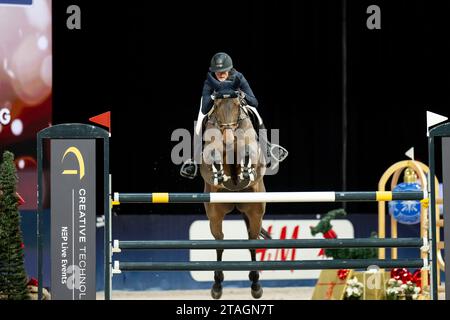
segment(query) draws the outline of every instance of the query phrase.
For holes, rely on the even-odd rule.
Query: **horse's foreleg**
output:
[[[258,299],[262,297],[263,291],[261,284],[259,282],[259,271],[253,270],[255,271],[250,271],[249,276],[250,281],[252,281],[251,288],[251,292],[252,296],[256,299]],[[254,249],[250,249],[251,257],[252,261],[256,261],[256,250]]]
[[[248,225],[248,232],[249,240],[254,240],[258,239],[260,233],[262,222],[261,218],[258,214],[253,216],[250,216]],[[250,271],[249,276],[250,281],[252,281],[251,288],[251,293],[254,298],[257,299],[261,298],[263,291],[262,287],[259,282],[259,271],[253,270],[255,271]],[[251,259],[252,261],[256,261],[256,249],[250,249]]]
[[[220,299],[222,295],[222,283],[224,279],[223,271],[214,271],[214,283],[211,290],[211,294],[212,298],[216,299]],[[212,234],[216,240],[223,240],[224,236],[222,230],[222,219],[217,219],[221,221],[211,221],[210,217],[210,228]],[[217,261],[222,261],[223,249],[216,249],[217,257]],[[216,219],[211,219],[214,220]]]
[[[255,181],[256,179],[256,168],[257,160],[252,150],[251,146],[247,144],[243,148],[244,151],[243,156],[240,156],[240,173],[239,178],[242,180],[246,180]]]
[[[218,186],[227,181],[230,177],[226,175],[224,171],[223,160],[221,153],[217,149],[213,149],[211,152],[210,161],[212,161],[211,166],[212,173],[211,182],[212,182],[214,186]]]
[[[222,283],[224,280],[224,276],[223,271],[214,271],[214,282],[213,286],[211,290],[211,296],[215,299],[220,299],[222,295],[223,290]],[[218,249],[216,250],[217,254],[217,261],[222,261],[222,259],[223,249]]]

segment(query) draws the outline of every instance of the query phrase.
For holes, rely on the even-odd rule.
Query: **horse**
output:
[[[266,160],[258,141],[258,136],[248,113],[241,104],[242,97],[236,89],[237,84],[235,80],[230,86],[230,90],[222,90],[215,95],[213,108],[208,117],[205,126],[205,142],[202,155],[202,162],[200,166],[200,172],[204,182],[204,192],[262,192],[266,191],[263,179],[266,168]],[[206,214],[210,223],[210,231],[216,240],[223,240],[222,222],[227,214],[236,209],[243,214],[247,229],[249,239],[257,239],[260,235],[266,239],[270,239],[269,233],[262,228],[262,221],[266,207],[266,203],[204,203]],[[251,282],[251,294],[256,300],[262,296],[263,290],[259,280],[259,271],[254,270],[249,272],[249,278]],[[214,283],[211,289],[211,296],[215,299],[219,299],[222,295],[222,283],[224,279],[223,271],[214,271]],[[223,250],[216,249],[217,261],[222,261]],[[250,249],[251,261],[256,261],[256,249]]]

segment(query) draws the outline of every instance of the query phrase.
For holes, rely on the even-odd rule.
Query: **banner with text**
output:
[[[322,235],[311,236],[310,227],[316,225],[319,220],[263,220],[263,226],[271,235],[273,239],[321,239]],[[326,259],[322,256],[318,256],[321,248],[313,249],[298,249],[292,248],[284,249],[256,249],[256,261],[265,261],[292,260],[292,261]],[[265,270],[260,273],[261,280],[287,280],[310,279],[318,278],[320,270]],[[234,220],[236,221],[223,221],[223,232],[226,239],[249,239],[244,221]],[[189,236],[190,240],[197,239],[209,240],[214,239],[211,234],[208,220],[197,220],[190,225]],[[343,219],[332,220],[333,229],[337,234],[339,238],[354,238],[354,229],[352,224],[349,220]],[[223,261],[250,261],[250,255],[249,250],[239,249],[230,249],[223,252]],[[190,261],[216,261],[216,250],[190,250]],[[226,280],[232,280],[236,281],[248,280],[248,271],[226,271],[224,274]],[[207,271],[191,271],[192,278],[197,281],[214,281],[214,273]]]
[[[52,139],[51,144],[51,259],[52,276],[51,280],[53,300],[96,300],[96,282],[95,278],[96,268],[95,238],[96,226],[95,181],[95,140],[62,140]]]

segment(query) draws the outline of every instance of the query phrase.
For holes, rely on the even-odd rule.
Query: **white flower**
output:
[[[363,289],[364,287],[362,283],[358,281],[359,280],[355,277],[346,281],[348,286],[346,289],[345,293],[346,297],[354,297],[359,298],[362,294]]]
[[[408,288],[409,287],[405,284],[403,284],[399,287],[404,290]]]
[[[390,278],[392,279],[389,279],[388,284],[392,286],[393,285],[397,282],[396,281],[394,278]]]
[[[404,284],[403,283],[402,280],[397,280],[397,284],[400,285]]]
[[[350,287],[346,289],[346,293],[347,297],[350,297],[351,296],[353,292],[352,287],[351,289]]]
[[[413,294],[412,297],[413,300],[417,300],[418,296],[418,294]]]

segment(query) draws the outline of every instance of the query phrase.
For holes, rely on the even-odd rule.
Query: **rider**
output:
[[[256,116],[257,120],[258,130],[265,129],[262,119],[258,112],[258,102],[243,74],[234,69],[231,57],[227,53],[219,52],[212,57],[208,74],[203,87],[201,104],[196,127],[195,134],[200,135],[203,120],[213,107],[216,92],[220,90],[220,83],[227,81],[232,81],[237,77],[240,84],[239,86],[241,105]],[[286,149],[278,145],[266,141],[268,147],[267,149],[270,153],[269,157],[271,157],[276,161],[281,162],[286,158],[288,153]],[[198,167],[197,163],[193,159],[189,159],[184,162],[180,172],[182,176],[193,179],[197,175]],[[194,151],[194,153],[202,151]]]

